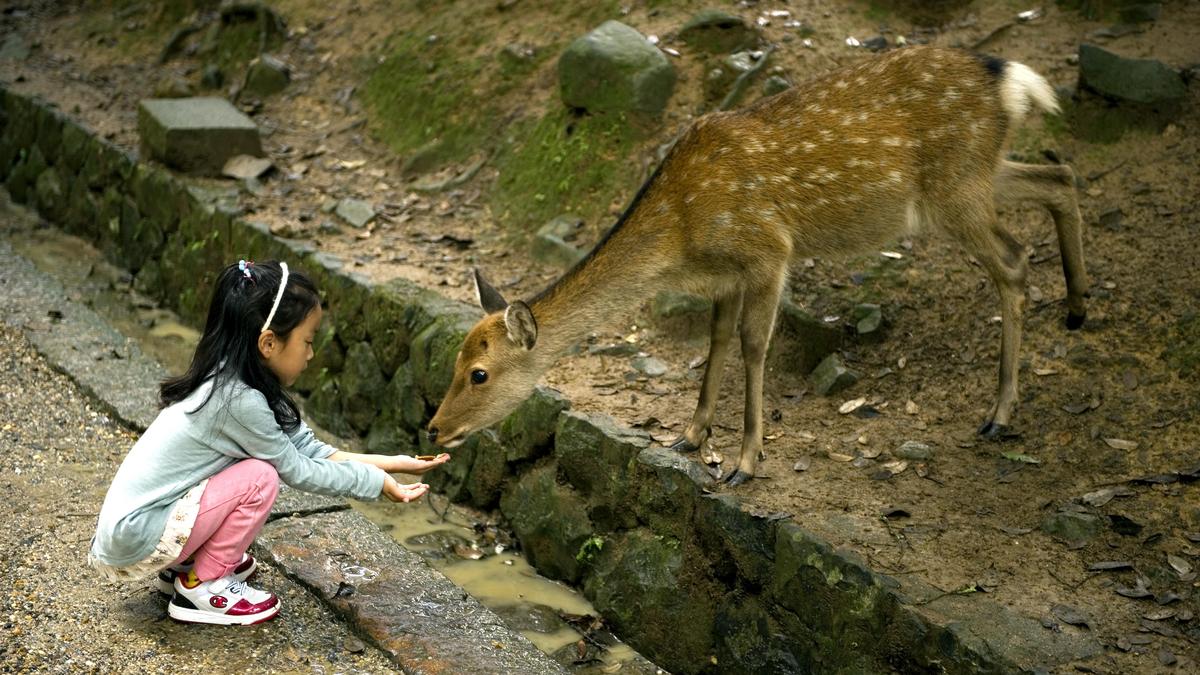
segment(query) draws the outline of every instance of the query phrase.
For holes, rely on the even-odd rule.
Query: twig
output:
[[[1015,25],[1015,22],[1010,22],[1003,24],[996,28],[983,38],[977,41],[971,48],[972,51],[979,49],[1003,32]]]
[[[1090,182],[1094,181],[1124,166],[1128,161],[1128,159],[1123,159],[1122,161],[1107,169],[1089,174],[1086,179]]]
[[[741,74],[735,81],[730,91],[717,108],[722,111],[729,110],[741,97],[749,83],[765,66],[774,48],[773,46],[766,49],[756,64],[748,70]]]

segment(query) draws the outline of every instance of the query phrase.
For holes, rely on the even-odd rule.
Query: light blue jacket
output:
[[[130,566],[150,556],[160,539],[173,504],[195,485],[243,459],[256,458],[272,463],[283,483],[303,491],[368,500],[380,497],[385,477],[384,470],[360,462],[327,460],[336,449],[316,439],[310,428],[302,422],[290,435],[277,423],[264,395],[235,378],[222,378],[212,397],[200,410],[192,413],[213,387],[211,379],[184,400],[164,408],[128,454],[118,470],[101,509],[90,552],[101,562],[118,567]]]

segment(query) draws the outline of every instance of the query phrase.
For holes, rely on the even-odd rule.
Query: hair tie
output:
[[[279,262],[282,272],[281,281],[271,309],[259,333],[267,331],[282,299],[289,274],[288,265],[284,262]]]
[[[253,261],[248,261],[244,260],[239,260],[238,267],[240,271],[244,274],[245,278],[249,279],[254,282],[254,280],[249,269],[249,267],[253,265]]]

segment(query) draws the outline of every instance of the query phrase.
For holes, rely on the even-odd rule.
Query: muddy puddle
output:
[[[434,494],[426,503],[409,505],[353,502],[354,508],[389,533],[398,543],[421,555],[438,570],[493,611],[543,651],[570,665],[574,673],[663,673],[601,627],[591,602],[566,585],[541,577],[514,548],[507,534],[488,523],[486,515],[448,504],[443,496]],[[15,251],[61,282],[70,298],[92,308],[174,374],[185,370],[200,334],[154,300],[133,290],[129,273],[107,262],[101,253],[84,240],[44,225],[26,210],[6,205],[18,227],[0,231],[0,237],[10,243]],[[324,434],[346,450],[361,451],[355,442]]]

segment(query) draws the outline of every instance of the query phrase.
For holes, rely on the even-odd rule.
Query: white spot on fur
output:
[[[839,80],[835,83],[835,87],[839,89],[844,89],[848,87],[848,83],[844,80]]]

